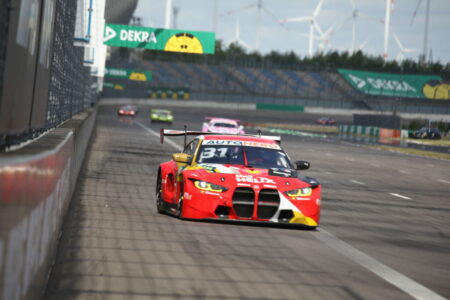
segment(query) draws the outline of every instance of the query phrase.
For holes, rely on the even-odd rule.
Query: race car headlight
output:
[[[199,180],[195,180],[194,182],[194,186],[199,189],[201,190],[215,192],[224,192],[228,190],[228,189],[222,186],[211,183],[204,181]]]
[[[312,188],[310,187],[307,187],[303,188],[286,191],[285,194],[291,197],[295,197],[310,196],[312,193]]]

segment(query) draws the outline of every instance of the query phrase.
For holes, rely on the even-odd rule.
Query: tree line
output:
[[[421,62],[409,59],[405,59],[400,63],[395,60],[391,60],[385,61],[382,56],[375,56],[359,51],[352,53],[345,51],[339,51],[333,50],[318,53],[312,57],[302,57],[293,51],[282,53],[276,51],[272,51],[264,55],[255,51],[247,51],[244,47],[237,43],[233,43],[226,45],[220,40],[216,40],[215,55],[204,55],[146,50],[142,51],[142,59],[149,60],[174,61],[180,61],[193,63],[212,64],[226,64],[238,66],[263,68],[274,69],[297,70],[312,71],[333,71],[337,68],[343,68],[370,71],[378,72],[439,75],[447,81],[450,80],[450,63],[443,64],[439,61],[431,62]],[[125,48],[121,48],[120,56],[128,57],[130,50]]]

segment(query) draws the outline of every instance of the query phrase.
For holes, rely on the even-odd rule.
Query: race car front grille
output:
[[[254,189],[242,187],[240,188],[236,188],[235,192],[234,192],[232,200],[233,208],[237,216],[243,218],[249,218],[253,216],[255,194],[253,190]]]
[[[258,218],[267,219],[269,219],[273,217],[277,211],[280,203],[280,198],[277,190],[271,189],[262,189],[259,194],[257,213]]]

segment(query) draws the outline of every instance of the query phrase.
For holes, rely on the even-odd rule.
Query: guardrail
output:
[[[6,300],[23,299],[41,299],[54,256],[64,217],[70,203],[95,121],[96,109],[92,109],[88,112],[80,114],[33,142],[18,150],[0,154],[0,295],[0,299]]]

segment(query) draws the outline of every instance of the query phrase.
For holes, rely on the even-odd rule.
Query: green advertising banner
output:
[[[214,54],[215,50],[215,32],[192,31],[169,29],[151,28],[113,24],[106,24],[104,34],[104,44],[110,46],[121,47],[142,48],[156,50],[201,54]]]
[[[111,88],[117,90],[124,90],[125,88],[125,86],[121,84],[117,84],[109,82],[103,82],[103,87],[106,88]]]
[[[134,70],[118,68],[111,68],[107,67],[106,69],[105,67],[105,77],[109,77],[116,78],[126,79],[138,81],[151,81],[152,77],[152,75],[150,71],[146,71]]]
[[[448,99],[448,95],[439,91],[443,89],[442,85],[449,86],[446,84],[442,83],[442,77],[435,75],[419,75],[397,74],[358,71],[343,69],[338,69],[338,71],[352,87],[365,94],[387,96],[438,99]]]
[[[188,100],[190,97],[190,89],[188,88],[177,88],[157,87],[153,87],[148,90],[148,95],[150,98],[159,99],[181,99]]]

